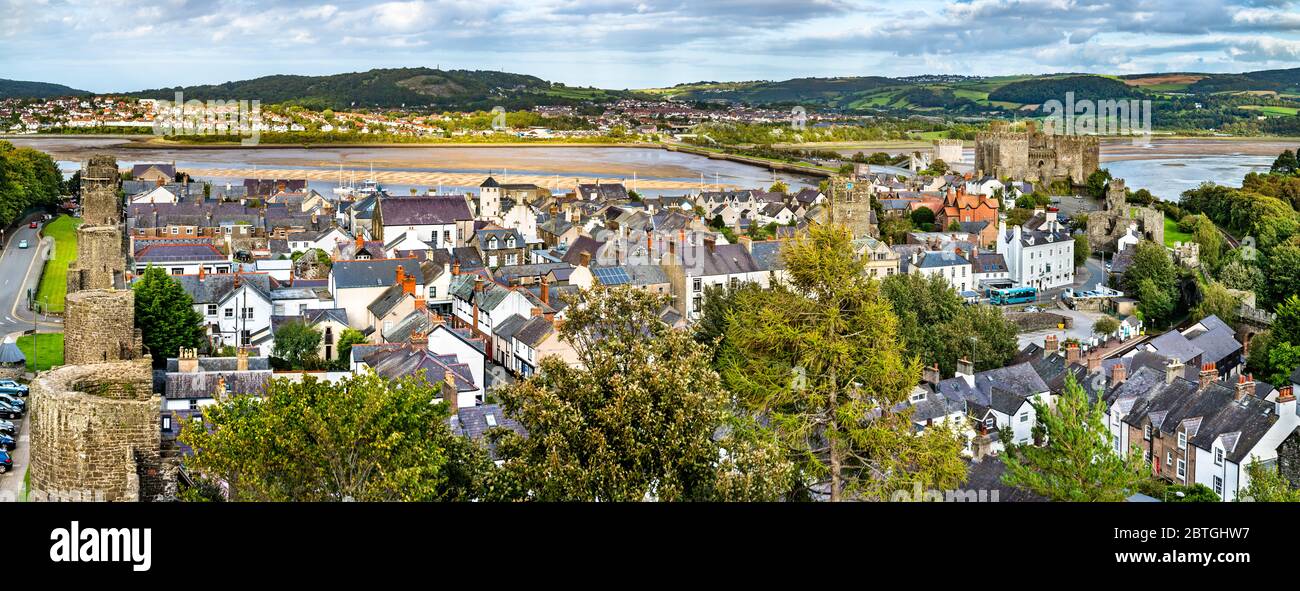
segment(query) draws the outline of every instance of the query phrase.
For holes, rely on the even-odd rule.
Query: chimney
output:
[[[456,276],[460,274],[460,264],[458,260],[451,265],[451,275]]]
[[[716,245],[716,239],[712,237],[704,238],[704,244],[707,250],[710,254],[714,253]]]
[[[424,297],[420,296],[416,296],[414,305],[416,310],[427,310],[427,303]]]
[[[1175,380],[1183,374],[1184,364],[1177,358],[1172,358],[1166,366],[1166,384],[1172,384]]]
[[[542,315],[542,308],[538,307],[532,307],[530,311],[530,317],[537,317]]]
[[[1253,393],[1255,388],[1255,383],[1252,376],[1241,374],[1235,388],[1234,397],[1234,401],[1240,401]],[[1279,394],[1279,401],[1281,397]]]
[[[1072,342],[1067,344],[1065,358],[1067,366],[1073,364],[1078,363],[1082,358],[1080,346],[1078,342]]]
[[[542,275],[540,282],[540,286],[539,297],[543,303],[549,304],[549,283],[547,280],[545,275]]]
[[[974,387],[974,374],[975,372],[973,363],[969,360],[963,357],[957,361],[956,376],[964,379],[969,387]]]
[[[422,349],[427,348],[428,341],[427,334],[422,331],[413,331],[410,336],[409,341],[413,348],[418,349]]]
[[[752,245],[753,241],[751,237],[747,236],[741,236],[738,241],[744,248],[748,252],[752,254]]]
[[[1045,337],[1043,357],[1049,357],[1053,354],[1059,352],[1059,338],[1054,334],[1050,334]]]
[[[938,384],[941,378],[939,368],[936,364],[923,368],[922,382],[934,385]]]
[[[403,273],[400,282],[402,289],[404,295],[414,295],[416,282],[414,275]],[[399,272],[401,272],[401,267],[399,264]]]
[[[457,392],[455,377],[452,371],[449,368],[444,375],[444,382],[441,391],[443,401],[447,404],[450,411],[454,413],[458,409]]]
[[[1215,362],[1202,364],[1201,370],[1198,377],[1199,388],[1203,389],[1210,385],[1218,376]]]
[[[242,346],[237,349],[237,371],[248,371],[248,348]]]
[[[1296,413],[1296,400],[1293,391],[1293,386],[1288,385],[1279,388],[1279,393],[1275,402],[1277,415],[1280,417],[1289,416],[1294,416]]]
[[[589,267],[591,259],[591,253],[584,252],[580,254],[580,267]]]
[[[1122,384],[1126,379],[1126,369],[1122,362],[1112,367],[1109,387],[1114,388]]]
[[[1087,356],[1087,370],[1090,375],[1101,370],[1101,353]]]
[[[184,373],[194,373],[198,371],[198,366],[197,349],[181,347],[179,350],[178,367],[178,371]]]
[[[359,231],[356,237],[356,247],[358,251],[364,247],[364,238]]]
[[[472,334],[479,334],[479,301],[480,297],[479,296],[482,290],[481,278],[475,276],[474,283],[474,294],[471,296],[473,300],[472,317]]]
[[[204,279],[205,275],[205,266],[201,264],[200,265],[198,275],[199,280],[201,281]]]

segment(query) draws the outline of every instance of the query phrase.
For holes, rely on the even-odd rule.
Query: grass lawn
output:
[[[28,371],[36,372],[46,370],[54,366],[63,364],[63,349],[64,337],[63,333],[39,333],[35,335],[25,335],[18,338],[16,344],[26,357]],[[39,347],[37,351],[33,350],[33,338]],[[39,361],[39,365],[34,364]]]
[[[36,298],[38,302],[44,302],[48,311],[55,312],[62,312],[64,308],[64,300],[66,293],[66,273],[68,265],[76,256],[76,229],[83,221],[79,218],[62,215],[46,225],[41,232],[45,236],[51,237],[56,241],[54,256],[46,263]]]
[[[1300,110],[1292,107],[1272,106],[1266,106],[1251,105],[1241,107],[1242,109],[1258,111],[1268,115],[1287,116],[1295,116]]]
[[[1164,242],[1167,247],[1173,248],[1176,242],[1182,242],[1186,243],[1192,241],[1193,237],[1192,234],[1181,232],[1176,221],[1168,217],[1165,217],[1164,227]]]

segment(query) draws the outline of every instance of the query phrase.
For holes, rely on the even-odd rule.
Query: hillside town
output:
[[[121,164],[106,155],[83,162],[57,220],[37,219],[30,228],[79,218],[59,310],[29,294],[30,313],[62,333],[62,360],[32,381],[33,414],[26,418],[26,385],[0,401],[9,434],[31,432],[31,448],[9,452],[31,463],[31,489],[57,496],[93,481],[109,500],[170,501],[220,475],[204,472],[189,426],[218,420],[207,413],[243,398],[271,397],[278,388],[347,387],[370,376],[395,385],[415,379],[444,407],[447,428],[504,464],[502,432],[528,442],[541,426],[517,397],[565,374],[596,371],[594,351],[615,336],[574,328],[618,319],[591,315],[610,299],[645,297],[642,338],[671,342],[678,334],[718,348],[717,375],[737,387],[726,348],[746,336],[735,317],[745,302],[764,307],[808,287],[807,246],[844,231],[843,258],[873,297],[887,299],[907,356],[922,364],[916,381],[902,384],[898,401],[870,412],[904,417],[910,445],[950,436],[954,474],[944,481],[998,493],[1003,500],[1071,500],[1014,480],[1006,462],[1021,463],[1030,449],[1047,445],[1042,415],[1076,404],[1100,408],[1104,445],[1118,462],[1140,465],[1143,475],[1106,500],[1161,500],[1195,494],[1223,501],[1240,500],[1264,470],[1300,487],[1300,415],[1294,402],[1300,367],[1283,365],[1267,377],[1255,375],[1252,348],[1279,336],[1287,303],[1269,313],[1260,299],[1278,297],[1267,283],[1210,306],[1223,272],[1213,269],[1237,247],[1221,229],[1171,244],[1165,235],[1197,215],[1168,227],[1166,215],[1098,166],[1097,143],[1045,135],[1030,124],[1021,132],[997,125],[976,137],[973,163],[945,139],[904,166],[859,163],[816,184],[642,195],[616,180],[552,189],[486,175],[472,192],[390,192],[375,181],[320,191],[303,178],[208,179],[164,161]],[[100,431],[66,431],[63,414],[114,399],[64,389],[69,380],[104,380],[110,391],[131,384],[133,460]],[[1176,275],[1206,283],[1197,303],[1178,318],[1168,298]],[[870,499],[867,492],[828,481],[812,481],[810,500]],[[79,449],[97,450],[93,474],[65,463]],[[160,318],[143,294],[162,289],[171,311]],[[159,341],[162,328],[188,336]],[[11,343],[6,361],[25,357]]]

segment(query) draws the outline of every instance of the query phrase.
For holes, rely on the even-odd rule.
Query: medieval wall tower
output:
[[[988,132],[977,133],[975,149],[975,168],[980,173],[1001,179],[1008,178],[1046,184],[1057,181],[1068,181],[1080,186],[1099,166],[1099,139],[1094,136],[1075,136],[1055,134],[1051,130],[1039,131],[1033,121],[1026,122],[1027,131],[1011,131],[1005,120],[992,123]]]
[[[161,398],[152,391],[151,358],[143,352],[140,333],[134,326],[134,293],[123,284],[126,255],[122,235],[122,204],[117,192],[118,173],[114,158],[94,155],[83,170],[83,224],[78,230],[78,260],[69,271],[68,294],[65,302],[65,365],[41,373],[31,384],[31,498],[38,500],[150,501],[168,499],[175,482],[161,458]]]

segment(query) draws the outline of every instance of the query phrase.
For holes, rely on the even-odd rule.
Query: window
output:
[[[179,233],[179,228],[175,226],[171,226],[171,234],[176,235],[180,234]]]
[[[693,278],[693,291],[698,292],[702,291],[702,278]]]
[[[1187,441],[1185,432],[1178,432],[1178,440],[1177,447],[1181,450],[1186,449],[1186,445]]]
[[[1224,454],[1222,449],[1216,448],[1214,451],[1214,461],[1215,465],[1219,466],[1223,465]]]
[[[1186,476],[1185,471],[1186,467],[1186,463],[1184,459],[1179,459],[1177,463],[1177,477],[1180,479],[1185,480]]]
[[[1222,478],[1218,476],[1214,476],[1213,481],[1213,489],[1216,494],[1222,496],[1223,492],[1223,482]]]
[[[987,417],[984,421],[985,427],[990,430],[996,427],[995,419],[992,417]]]
[[[254,308],[250,307],[244,307],[243,310],[242,319],[254,319]]]
[[[429,286],[427,289],[427,299],[435,299],[437,296],[437,291],[435,286]]]
[[[216,316],[218,312],[218,306],[214,304],[208,304],[206,307],[206,316]]]
[[[186,234],[189,235],[193,235],[194,233],[194,228],[192,227],[187,227],[186,230]]]
[[[1143,455],[1144,462],[1147,464],[1151,464],[1151,452],[1148,448],[1147,450],[1144,450]]]
[[[1019,422],[1024,423],[1028,422],[1029,418],[1029,414],[1028,412],[1024,412],[1019,415]]]
[[[1113,435],[1113,446],[1116,453],[1121,452],[1121,446],[1120,439],[1118,435]]]
[[[448,245],[450,246],[453,241],[452,239],[452,235],[450,231],[444,231],[442,235],[442,241],[444,245]]]
[[[162,430],[168,432],[172,431],[172,422],[170,416],[164,416],[162,419]]]
[[[489,239],[488,246],[489,250],[495,250],[499,248],[499,244],[497,238],[494,236]]]
[[[1144,440],[1150,441],[1152,436],[1152,429],[1150,424],[1147,424],[1144,428]]]
[[[925,400],[926,396],[924,389],[912,395],[911,400],[913,402],[921,402]]]
[[[230,319],[234,318],[234,309],[232,308],[225,308],[224,311],[224,317],[228,319]]]
[[[1172,452],[1167,452],[1166,461],[1165,463],[1167,467],[1168,466],[1172,465]]]
[[[175,276],[184,275],[184,268],[178,267],[170,269],[170,274]]]
[[[189,402],[189,408],[192,410],[197,410],[198,408],[198,400],[196,399],[190,399]]]

